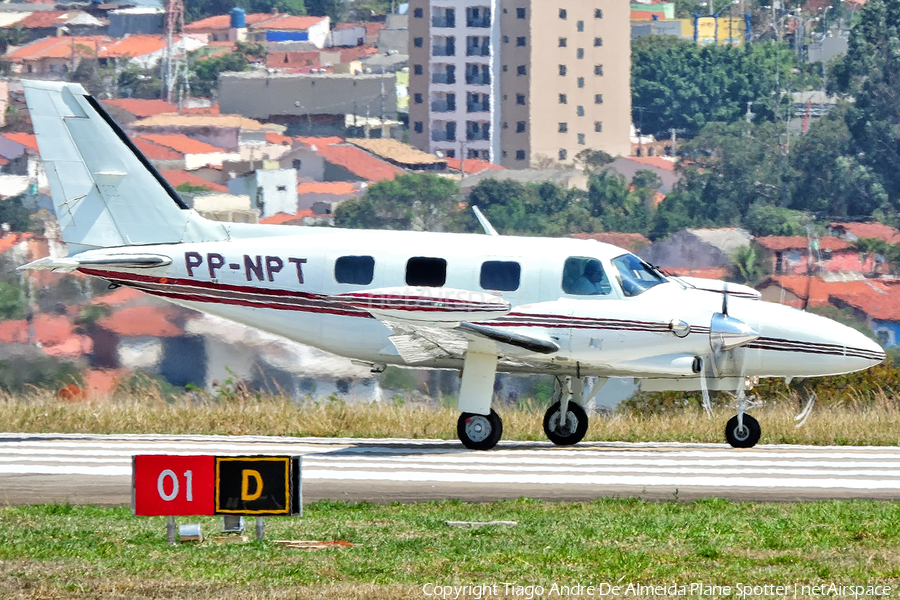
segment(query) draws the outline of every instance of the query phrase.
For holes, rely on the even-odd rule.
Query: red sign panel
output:
[[[215,456],[135,455],[133,459],[133,514],[140,516],[214,515],[215,469]]]

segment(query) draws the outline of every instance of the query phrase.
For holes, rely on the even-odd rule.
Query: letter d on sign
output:
[[[261,496],[263,488],[263,481],[259,472],[255,470],[246,469],[242,471],[242,476],[241,499],[244,501],[252,501],[257,499]],[[251,477],[255,480],[255,492],[252,494],[249,493],[249,481]]]

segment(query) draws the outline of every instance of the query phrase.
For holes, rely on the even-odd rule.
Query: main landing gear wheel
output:
[[[728,442],[733,448],[751,448],[757,444],[761,436],[761,428],[757,420],[748,414],[743,414],[743,429],[738,426],[738,416],[736,415],[728,420],[725,430],[725,435]]]
[[[483,415],[463,412],[458,419],[457,432],[460,440],[466,448],[474,450],[488,450],[494,447],[501,438],[503,429],[501,417],[491,408],[489,415]]]
[[[548,439],[557,445],[566,446],[575,444],[582,440],[588,430],[588,416],[581,406],[573,402],[568,403],[565,425],[560,427],[561,415],[560,402],[556,402],[546,411],[543,422],[543,427]]]

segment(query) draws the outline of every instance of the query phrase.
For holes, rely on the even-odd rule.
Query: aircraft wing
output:
[[[398,353],[407,363],[416,364],[443,358],[463,358],[471,344],[476,344],[482,349],[487,345],[499,354],[515,359],[534,354],[551,354],[559,350],[559,346],[553,341],[506,331],[498,327],[472,324],[468,321],[486,322],[508,314],[512,306],[500,297],[480,292],[443,288],[407,287],[403,288],[388,288],[341,294],[333,298],[356,308],[365,310],[381,321],[394,332],[390,337],[393,347],[384,349],[385,353]]]

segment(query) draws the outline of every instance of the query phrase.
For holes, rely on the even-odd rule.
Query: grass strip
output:
[[[548,599],[551,585],[598,585],[602,583],[687,584],[694,582],[723,586],[752,585],[888,585],[900,590],[900,502],[840,501],[800,503],[738,503],[722,500],[650,502],[638,499],[607,499],[586,503],[546,503],[529,500],[474,504],[452,501],[406,505],[383,505],[324,502],[308,505],[302,518],[266,519],[267,539],[347,540],[355,547],[307,552],[284,548],[269,541],[235,544],[165,545],[165,518],[132,517],[128,509],[59,505],[0,507],[0,598],[313,598],[424,598],[423,585],[500,585],[542,586]],[[447,520],[479,521],[514,520],[519,526],[464,529],[444,525]],[[220,519],[181,516],[179,523],[200,523],[207,534],[219,531]]]
[[[348,404],[338,400],[298,402],[282,396],[239,395],[219,398],[203,395],[167,398],[155,393],[124,395],[110,399],[66,401],[49,392],[39,391],[24,395],[0,395],[0,431],[31,433],[140,433],[250,435],[436,439],[455,440],[458,413],[455,407],[398,403]],[[894,398],[879,391],[863,402],[818,404],[803,427],[796,429],[794,417],[803,407],[797,398],[787,397],[769,400],[751,412],[762,423],[762,444],[777,443],[824,445],[900,445],[900,408]],[[635,441],[724,442],[724,424],[735,412],[727,407],[717,407],[711,420],[696,406],[665,408],[652,412],[628,411],[592,416],[586,439],[602,441]],[[542,423],[545,407],[527,402],[495,406],[504,423],[504,440],[545,440]]]

